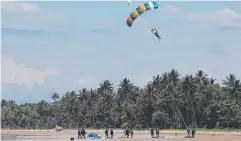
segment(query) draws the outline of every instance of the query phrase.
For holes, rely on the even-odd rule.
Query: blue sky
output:
[[[197,70],[201,69],[211,76],[215,77],[219,81],[230,73],[234,73],[236,76],[241,77],[241,69],[238,60],[241,60],[241,50],[240,46],[241,42],[241,2],[159,2],[160,9],[147,12],[137,19],[130,29],[125,23],[128,16],[133,9],[140,5],[140,2],[132,2],[132,5],[128,6],[126,2],[43,2],[4,2],[1,7],[2,11],[2,46],[1,60],[2,66],[2,97],[6,99],[13,99],[19,102],[35,102],[42,99],[49,100],[50,94],[55,91],[63,93],[69,90],[77,90],[84,87],[91,88],[96,88],[101,81],[108,79],[117,86],[122,79],[126,77],[130,78],[132,82],[139,86],[144,86],[147,81],[154,75],[168,71],[174,68],[178,70],[183,75],[197,72]],[[150,31],[152,27],[156,27],[163,39],[159,42]]]

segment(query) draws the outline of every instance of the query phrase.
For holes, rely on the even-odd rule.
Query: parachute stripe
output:
[[[158,7],[159,7],[157,2],[147,2],[143,4],[142,4],[138,7],[135,9],[134,10],[128,17],[126,22],[129,27],[131,27],[135,20],[136,19],[143,13],[152,9],[158,9]]]
[[[130,14],[130,18],[131,17],[133,21],[137,18],[136,17],[133,12]]]
[[[133,12],[136,18],[140,15],[139,14],[136,9],[133,11]]]
[[[145,5],[146,11],[150,10],[150,7],[148,3],[143,4]]]
[[[129,15],[128,20],[130,23],[131,24],[134,22],[130,16]]]
[[[131,27],[133,25],[127,20],[126,22],[129,27]]]
[[[143,13],[147,11],[143,3],[141,6],[140,5],[142,12],[143,10]]]
[[[158,5],[157,2],[152,2],[154,6],[154,9],[158,9]]]
[[[148,3],[150,7],[150,9],[154,9],[154,7],[153,2],[148,2]]]
[[[136,9],[139,15],[141,15],[143,13],[140,7],[136,8]]]

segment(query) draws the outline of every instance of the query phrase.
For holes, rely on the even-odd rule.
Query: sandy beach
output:
[[[164,141],[170,140],[171,141],[183,141],[187,140],[200,141],[241,141],[241,132],[215,132],[201,131],[197,131],[196,137],[191,139],[185,138],[183,137],[187,135],[185,131],[162,131],[160,132],[160,136],[166,137],[164,138],[151,138],[150,133],[149,131],[134,131],[134,137],[132,138],[127,139],[123,138],[122,139],[120,138],[124,136],[123,130],[114,130],[114,139],[110,139],[115,141],[120,140],[131,140],[135,141],[136,140],[153,141],[157,140]],[[64,130],[60,132],[56,132],[55,130],[1,130],[1,138],[2,140],[15,141],[48,141],[66,141],[70,140],[70,137],[74,137],[76,141],[77,140],[98,140],[96,139],[77,139],[77,131],[75,130]],[[87,133],[95,132],[96,133],[102,137],[101,141],[102,140],[106,140],[104,137],[104,131],[102,130],[87,130]]]

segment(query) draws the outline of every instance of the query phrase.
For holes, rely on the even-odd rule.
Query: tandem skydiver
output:
[[[156,28],[152,28],[151,30],[152,32],[159,40],[159,42],[161,38],[162,39],[159,34]]]

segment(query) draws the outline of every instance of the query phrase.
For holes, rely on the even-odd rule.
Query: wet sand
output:
[[[151,138],[150,133],[150,131],[134,131],[134,137],[128,139],[124,138],[120,138],[124,136],[124,134],[123,130],[114,130],[114,139],[107,139],[110,140],[116,141],[125,140],[131,140],[135,141],[139,140],[148,141],[153,141],[157,140],[164,141],[184,141],[188,140],[197,141],[241,141],[241,132],[213,132],[197,131],[195,138],[185,138],[183,137],[187,135],[185,131],[160,131],[160,136],[164,136],[166,138]],[[75,138],[75,140],[99,140],[97,139],[77,139],[77,130],[65,130],[58,132],[54,130],[5,130],[1,130],[1,140],[16,141],[69,141],[71,136]],[[104,137],[104,131],[98,130],[86,130],[87,134],[93,132],[97,133],[98,135],[102,136],[102,140],[106,140]]]

